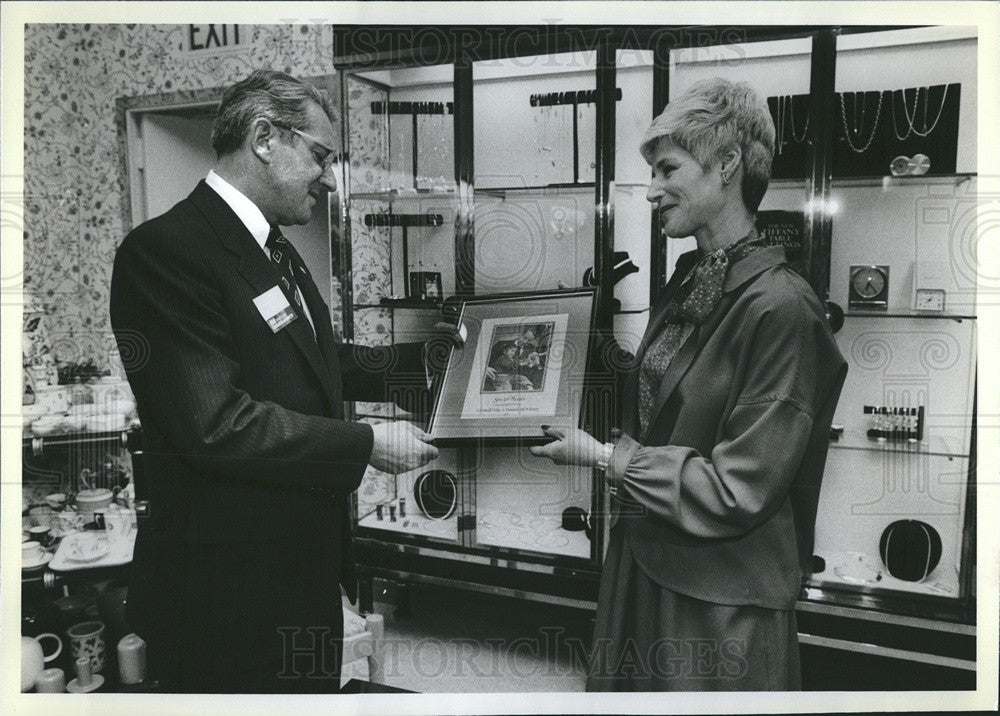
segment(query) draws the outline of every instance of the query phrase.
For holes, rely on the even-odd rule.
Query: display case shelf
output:
[[[371,307],[390,308],[434,309],[440,309],[443,304],[443,300],[408,298],[401,298],[383,297],[377,305]]]
[[[864,433],[859,431],[845,431],[838,440],[831,440],[830,449],[863,450],[906,454],[933,455],[951,458],[961,458],[968,457],[968,451],[967,446],[950,445],[941,438],[931,435],[925,436],[923,440],[914,442],[897,442],[890,440],[881,441],[870,438]]]
[[[959,185],[977,177],[977,172],[965,173],[934,174],[894,176],[890,175],[878,176],[832,176],[832,183],[833,187],[900,186],[933,185]],[[791,178],[772,178],[769,182],[769,187],[786,188],[799,186],[807,188],[807,178],[789,177]]]
[[[899,312],[891,313],[872,311],[853,311],[845,312],[845,317],[895,318],[900,318],[939,319],[948,319],[957,321],[970,320],[976,320],[978,316],[972,315],[968,315],[950,314],[946,312],[933,312],[912,310],[912,312]]]
[[[396,189],[394,190],[389,190],[370,192],[350,192],[350,198],[357,199],[383,201],[390,201],[396,199],[431,198],[440,197],[454,198],[458,195],[454,189],[436,189],[432,190],[426,189]]]
[[[553,192],[569,190],[588,189],[593,190],[595,186],[593,182],[579,182],[575,183],[553,183],[544,185],[532,186],[495,186],[480,188],[476,186],[475,190],[477,194],[504,196],[509,192]]]
[[[857,176],[833,177],[832,182],[833,187],[855,187],[878,186],[888,187],[893,186],[942,185],[960,185],[976,177],[977,173],[951,173],[949,174],[934,174],[894,176],[890,175],[882,176]]]

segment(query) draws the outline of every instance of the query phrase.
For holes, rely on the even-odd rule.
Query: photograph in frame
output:
[[[436,440],[541,438],[541,424],[567,428],[579,426],[587,359],[591,342],[595,293],[593,289],[544,293],[514,294],[474,298],[463,302],[459,321],[469,332],[465,347],[452,351],[441,380],[429,428]]]

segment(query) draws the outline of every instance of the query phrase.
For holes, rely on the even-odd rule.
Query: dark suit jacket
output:
[[[788,267],[781,246],[756,251],[730,267],[721,301],[710,316],[693,332],[669,365],[657,396],[658,408],[645,436],[638,433],[638,373],[634,370],[625,383],[623,394],[622,438],[616,442],[609,469],[611,484],[620,486],[619,498],[612,501],[612,527],[625,530],[625,542],[646,575],[663,586],[699,599],[722,604],[749,604],[778,609],[793,608],[811,554],[816,507],[829,439],[830,424],[847,368],[828,327],[822,306],[808,284]],[[650,323],[637,354],[637,365],[665,319],[665,308],[695,259],[694,252],[681,256],[674,277],[651,308]]]
[[[111,288],[111,320],[143,425],[149,518],[138,534],[129,603],[134,628],[142,636],[213,668],[240,668],[274,659],[274,628],[340,619],[339,580],[353,598],[355,587],[350,556],[349,495],[360,483],[373,446],[370,426],[343,420],[343,400],[385,400],[387,370],[420,369],[418,346],[375,349],[340,345],[335,340],[327,307],[296,253],[297,280],[316,326],[316,337],[304,315],[274,334],[252,300],[278,283],[277,271],[241,221],[215,191],[201,181],[190,196],[164,214],[137,227],[125,238],[116,255]]]

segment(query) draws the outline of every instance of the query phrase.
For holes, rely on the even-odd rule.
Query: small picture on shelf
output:
[[[526,391],[542,391],[545,384],[548,360],[548,354],[555,322],[521,325],[495,325],[490,343],[489,356],[480,393],[492,393]]]
[[[423,300],[441,300],[442,296],[442,284],[440,272],[419,271],[411,271],[409,274],[409,298],[413,298]]]

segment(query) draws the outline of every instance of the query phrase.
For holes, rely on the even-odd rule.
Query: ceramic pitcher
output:
[[[59,656],[63,647],[62,640],[54,633],[43,633],[34,638],[22,635],[21,676],[20,684],[22,692],[26,692],[33,688],[38,677],[45,667],[46,663],[50,662]],[[40,640],[50,638],[56,641],[56,649],[51,655],[45,656]]]

